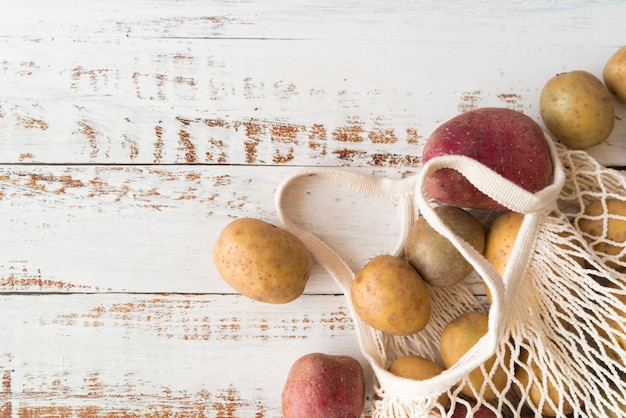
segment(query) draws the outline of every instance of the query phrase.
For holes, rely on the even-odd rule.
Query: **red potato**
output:
[[[283,418],[355,418],[360,417],[364,409],[365,401],[365,385],[363,369],[357,360],[349,356],[331,355],[320,353],[311,353],[300,358],[292,365],[282,392],[282,408]]]
[[[477,418],[497,418],[497,414],[485,405],[481,405],[478,409],[474,411],[472,417]],[[467,408],[464,404],[460,403],[456,403],[451,418],[465,418],[470,416]]]
[[[458,115],[436,128],[427,141],[423,150],[422,160],[424,164],[433,158],[443,155],[462,155],[470,157],[480,162],[514,183],[531,192],[537,192],[550,184],[552,176],[552,162],[543,129],[534,120],[520,112],[511,109],[491,107],[475,109]],[[482,193],[457,171],[448,168],[438,170],[426,179],[424,186],[427,193],[441,203],[464,208],[504,211],[505,207]]]

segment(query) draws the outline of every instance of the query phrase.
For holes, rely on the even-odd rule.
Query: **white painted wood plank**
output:
[[[280,225],[274,206],[274,190],[298,168],[279,167],[175,166],[168,167],[62,166],[1,166],[0,171],[0,290],[8,292],[164,292],[233,293],[216,272],[212,260],[212,248],[221,230],[236,217],[256,217]],[[285,199],[287,211],[293,218],[338,249],[355,271],[363,266],[372,256],[392,250],[399,239],[401,211],[393,199],[367,197],[315,177],[302,179],[289,189]],[[321,267],[315,266],[306,293],[339,293],[339,288]],[[363,173],[396,178],[413,173],[392,169],[382,170],[360,169]]]
[[[0,412],[3,417],[59,417],[143,416],[166,417],[280,417],[280,394],[291,364],[299,357],[310,352],[351,355],[362,363],[371,388],[371,371],[360,353],[353,324],[343,297],[305,296],[289,304],[277,306],[252,302],[240,296],[211,296],[98,294],[94,295],[4,295],[0,297],[1,314],[0,321],[0,375],[2,379],[0,394]]]
[[[537,104],[543,83],[558,72],[583,68],[598,75],[615,48],[610,45],[547,44],[543,47],[521,44],[485,44],[403,41],[333,41],[158,39],[103,39],[86,34],[81,39],[47,38],[36,42],[13,37],[0,38],[0,92],[0,163],[168,163],[411,166],[419,164],[423,142],[440,123],[470,108],[489,106],[508,107],[521,110],[541,123]],[[617,104],[618,122],[608,142],[589,151],[603,164],[623,165],[626,161],[626,104]]]
[[[238,216],[253,216],[277,223],[272,194],[279,183],[300,166],[350,166],[352,170],[397,178],[417,172],[423,141],[439,123],[462,111],[481,106],[504,106],[521,110],[538,120],[538,96],[543,83],[555,73],[582,68],[599,75],[608,57],[621,45],[625,7],[619,0],[555,2],[423,1],[376,2],[372,0],[336,1],[165,1],[29,1],[0,3],[0,191],[0,416],[12,418],[134,416],[280,417],[279,395],[289,366],[298,356],[314,351],[350,354],[362,360],[344,299],[330,277],[316,265],[304,296],[287,305],[264,305],[234,294],[213,269],[210,254],[213,242],[225,224]],[[306,179],[290,193],[288,211],[342,252],[353,268],[394,246],[399,229],[398,202],[364,197]],[[606,144],[590,151],[604,164],[626,164],[626,106],[619,105],[616,131]]]
[[[233,38],[274,39],[377,39],[485,43],[509,42],[542,45],[554,43],[576,45],[619,45],[616,36],[623,28],[624,4],[618,0],[557,2],[540,0],[527,1],[495,2],[490,0],[441,2],[403,0],[391,2],[381,2],[373,0],[356,0],[345,2],[326,0],[313,3],[306,1],[255,0],[243,1],[177,1],[171,0],[149,1],[107,1],[90,0],[78,2],[65,0],[52,3],[40,0],[18,2],[6,2],[0,20],[1,34],[11,36],[28,36],[38,38],[72,36],[81,33],[93,33],[98,36]]]

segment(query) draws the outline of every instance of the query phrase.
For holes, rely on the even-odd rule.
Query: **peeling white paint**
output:
[[[211,262],[212,245],[223,227],[235,217],[253,216],[277,223],[272,194],[285,177],[302,166],[341,166],[364,173],[397,178],[418,172],[422,145],[436,126],[458,113],[481,105],[518,109],[540,122],[538,102],[542,85],[555,73],[582,68],[599,76],[607,59],[621,46],[625,8],[619,0],[556,2],[534,1],[349,1],[116,1],[28,0],[0,6],[0,261],[0,416],[8,418],[40,417],[280,417],[280,392],[289,367],[299,356],[315,351],[352,355],[362,360],[345,300],[330,277],[316,264],[304,295],[292,304],[277,306],[253,302],[235,294],[218,276]],[[341,252],[353,269],[395,245],[399,224],[397,202],[363,196],[305,178],[300,188],[289,191],[287,211]],[[616,103],[619,120],[609,141],[589,151],[603,164],[626,166],[626,105]]]

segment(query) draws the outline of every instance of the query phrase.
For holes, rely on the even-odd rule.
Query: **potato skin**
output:
[[[526,190],[534,193],[549,185],[552,177],[552,162],[543,130],[534,120],[522,113],[511,109],[492,107],[476,109],[460,114],[437,127],[426,142],[423,150],[422,161],[426,163],[433,158],[442,155],[464,155],[475,159]],[[428,194],[441,203],[464,208],[504,211],[506,208],[481,192],[457,171],[450,169],[439,169],[425,180],[424,188]]]
[[[432,286],[443,287],[453,285],[461,281],[473,271],[473,267],[447,238],[435,231],[422,216],[410,228],[405,245],[405,254],[408,261],[420,274],[425,281]],[[485,234],[481,224],[472,214],[460,208],[448,205],[442,205],[433,209],[449,229],[462,239],[474,247],[479,253],[483,254],[485,243]]]
[[[507,212],[495,219],[490,228],[486,236],[486,242],[484,254],[485,259],[489,262],[500,275],[503,276],[508,261],[516,240],[524,218],[523,214],[515,212]]]
[[[555,405],[559,405],[561,401],[560,389],[558,384],[555,380],[550,371],[544,376],[545,371],[535,362],[529,359],[529,354],[526,349],[521,353],[518,361],[525,365],[519,367],[516,373],[515,377],[520,383],[521,387],[528,388],[527,402],[537,408],[541,403],[545,393],[550,398]],[[562,401],[562,411],[555,411],[548,402],[544,402],[541,411],[542,416],[547,417],[553,417],[565,415],[574,411],[573,407],[565,397]],[[562,387],[568,392],[570,389],[564,381]],[[520,386],[514,385],[515,391],[520,392]],[[530,369],[535,377],[534,380],[529,373]]]
[[[582,232],[586,234],[585,239],[591,243],[597,238],[601,237],[616,243],[615,245],[607,242],[598,242],[592,245],[595,251],[604,253],[613,256],[618,256],[626,244],[626,222],[611,215],[626,216],[626,201],[613,198],[609,198],[605,201],[608,213],[606,235],[603,235],[604,220],[599,219],[582,218],[578,220],[578,226]],[[604,212],[603,201],[597,200],[585,207],[585,215],[592,217],[602,215]],[[619,269],[624,267],[610,261],[606,264],[613,268]],[[626,263],[626,255],[618,259],[622,263]]]
[[[403,336],[414,334],[422,330],[427,324],[430,317],[431,305],[431,298],[426,285],[417,271],[406,261],[398,257],[390,255],[380,255],[371,259],[363,269],[356,274],[351,287],[351,299],[355,310],[361,319],[373,328],[392,335]]]
[[[578,70],[556,75],[547,81],[542,90],[540,98],[540,114],[547,129],[565,145],[571,149],[584,150],[604,142],[610,135],[614,127],[615,119],[615,111],[611,94],[601,81],[594,75],[586,71]]]
[[[259,219],[251,218],[240,218],[227,225],[218,238],[213,249],[213,260],[219,274],[234,290],[251,299],[262,302],[277,304],[287,303],[299,297],[303,292],[312,268],[312,257],[308,249],[302,241],[290,232]]]
[[[515,212],[506,212],[496,218],[487,232],[486,237],[484,255],[485,258],[499,274],[503,278],[504,272],[516,240],[524,218],[523,214]],[[485,284],[486,295],[489,301],[492,302],[492,296],[489,287]]]
[[[282,402],[282,412],[284,418],[357,418],[361,416],[365,402],[365,383],[363,370],[359,362],[350,356],[340,355],[331,355],[323,353],[311,353],[301,357],[291,367],[281,396]]]
[[[603,80],[608,90],[618,98],[621,102],[626,103],[626,46],[623,46],[608,60],[603,70]]]
[[[444,370],[438,363],[418,355],[410,354],[398,358],[393,361],[389,367],[389,372],[397,376],[415,380],[426,380],[442,373]],[[441,406],[446,407],[449,402],[449,395],[445,392],[439,397],[438,401]]]
[[[467,312],[450,322],[443,330],[440,341],[440,350],[444,366],[449,369],[482,338],[488,331],[488,315],[481,312]],[[484,363],[485,370],[488,374],[493,370],[491,381],[496,389],[501,393],[508,381],[508,375],[502,367],[496,364],[496,356],[495,354]],[[469,372],[469,379],[478,392],[486,380],[480,367]],[[481,397],[486,400],[493,400],[498,394],[491,385],[487,385]],[[468,385],[463,385],[461,392],[467,396],[477,400],[478,394]],[[508,363],[510,353],[506,352],[505,364]]]

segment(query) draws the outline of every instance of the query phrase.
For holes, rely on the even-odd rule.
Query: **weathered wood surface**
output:
[[[31,417],[36,416],[120,417],[145,416],[157,417],[230,416],[245,417],[280,416],[278,398],[291,363],[311,350],[339,353],[347,351],[359,353],[347,306],[341,296],[305,296],[290,304],[275,306],[256,303],[235,295],[141,295],[99,294],[3,296],[2,349],[0,356],[0,373],[3,385],[0,401],[1,416]]]
[[[212,247],[221,230],[236,217],[255,217],[279,224],[273,203],[275,189],[295,170],[289,167],[217,166],[37,166],[0,167],[0,221],[2,256],[0,263],[0,287],[7,292],[145,292],[234,293],[218,276],[212,262]],[[285,206],[288,214],[342,252],[352,268],[356,269],[374,255],[392,250],[399,239],[401,212],[395,200],[361,195],[320,179],[302,178],[286,191]],[[340,288],[317,266],[306,293],[338,293]],[[378,174],[397,179],[403,174],[394,169],[378,170]],[[372,169],[358,169],[360,173],[373,174]]]
[[[557,72],[583,68],[597,74],[621,42],[623,7],[616,1],[554,5],[532,2],[500,4],[489,2],[456,3],[398,2],[386,7],[367,0],[347,5],[323,2],[308,8],[305,2],[240,3],[222,2],[137,2],[105,4],[88,2],[18,2],[2,8],[0,47],[0,128],[11,140],[0,143],[0,162],[75,163],[156,163],[374,165],[413,165],[419,163],[421,144],[437,124],[461,111],[480,106],[505,106],[522,110],[538,120],[538,94],[546,80]],[[610,164],[622,164],[614,149],[624,150],[626,130],[620,123],[608,144],[593,151]]]
[[[27,1],[0,4],[0,377],[0,417],[279,417],[280,393],[288,369],[298,356],[314,351],[349,354],[362,360],[347,306],[334,281],[317,265],[303,297],[283,307],[256,303],[235,294],[217,275],[211,261],[212,246],[221,229],[235,217],[253,216],[277,223],[272,194],[285,177],[304,166],[335,166],[394,179],[418,173],[423,142],[438,124],[464,110],[485,106],[502,106],[521,110],[539,122],[538,97],[544,82],[558,72],[582,68],[599,75],[606,60],[624,41],[626,8],[620,1],[456,1],[340,2],[230,1]],[[313,179],[303,179],[288,192],[288,212],[340,251],[353,269],[395,246],[400,225],[398,201],[363,196]],[[626,166],[626,105],[617,104],[619,119],[610,140],[589,152],[605,165]]]

